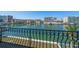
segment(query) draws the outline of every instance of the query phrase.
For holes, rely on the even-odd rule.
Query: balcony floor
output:
[[[0,48],[31,48],[29,47],[28,47],[16,44],[5,42],[0,42]]]

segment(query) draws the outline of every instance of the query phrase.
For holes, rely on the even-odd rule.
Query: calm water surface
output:
[[[37,29],[42,29],[55,30],[65,30],[64,27],[64,25],[42,25],[44,24],[40,25],[23,25],[17,24],[19,25],[8,25],[8,27],[17,28],[24,28]]]

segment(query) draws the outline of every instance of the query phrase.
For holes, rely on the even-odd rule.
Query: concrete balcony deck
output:
[[[31,48],[26,46],[15,44],[7,42],[0,42],[0,48]]]
[[[35,48],[59,48],[58,44],[54,43],[53,44],[49,43],[42,42],[38,41],[29,40],[25,39],[27,40],[22,39],[10,38],[6,37],[2,37],[2,42],[6,42],[7,45],[5,45],[6,48],[8,44],[9,45],[12,47],[11,45],[14,44],[13,47],[14,49],[14,45],[18,45],[17,47],[15,46],[16,48],[21,47],[25,47],[26,48],[30,47]],[[6,43],[2,43],[0,44],[4,44]],[[2,47],[2,46],[1,45],[1,47]]]

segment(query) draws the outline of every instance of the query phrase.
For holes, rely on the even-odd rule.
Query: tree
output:
[[[71,25],[65,25],[65,28],[68,32],[69,30],[68,34],[70,38],[71,42],[70,43],[70,47],[73,48],[74,44],[73,43],[76,39],[77,36],[75,32],[76,31],[79,29],[79,26],[75,24]],[[73,39],[72,40],[72,38],[73,38]]]

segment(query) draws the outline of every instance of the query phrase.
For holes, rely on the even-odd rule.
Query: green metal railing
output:
[[[79,31],[71,31],[57,30],[52,30],[38,29],[22,28],[18,28],[4,27],[0,27],[0,41],[5,37],[11,37],[9,38],[10,40],[12,36],[12,38],[18,37],[16,38],[24,40],[29,40],[29,46],[32,47],[30,46],[34,47],[31,45],[35,45],[36,48],[44,47],[46,48],[50,47],[48,48],[52,48],[52,45],[54,48],[55,45],[54,44],[58,45],[58,48],[60,46],[62,48],[78,48],[79,46]]]

